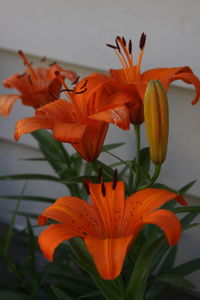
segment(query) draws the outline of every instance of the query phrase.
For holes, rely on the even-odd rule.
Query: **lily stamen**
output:
[[[18,52],[22,59],[24,63],[25,66],[26,64],[27,68],[28,68],[35,79],[39,79],[39,76],[38,75],[32,67],[31,64],[27,59],[25,55],[22,50],[19,50]]]

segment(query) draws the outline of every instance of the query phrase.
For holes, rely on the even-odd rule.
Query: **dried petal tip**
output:
[[[141,50],[144,48],[146,41],[146,34],[144,34],[144,31],[141,36],[139,46]]]

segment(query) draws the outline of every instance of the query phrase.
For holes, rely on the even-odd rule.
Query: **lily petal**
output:
[[[200,97],[200,82],[198,78],[192,73],[178,73],[180,74],[174,75],[171,79],[170,77],[169,82],[171,82],[177,80],[182,80],[187,83],[189,84],[193,84],[196,90],[196,97],[193,99],[192,104],[195,105],[198,101]]]
[[[48,118],[45,116],[35,116],[27,118],[17,121],[15,129],[14,137],[16,141],[21,137],[21,135],[33,132],[39,129],[52,129],[53,127],[53,121]]]
[[[48,218],[55,220],[64,224],[70,228],[74,228],[79,235],[83,234],[92,234],[96,235],[96,230],[100,235],[98,221],[94,222],[94,220],[98,220],[97,215],[93,207],[83,200],[77,197],[62,197],[57,199],[55,203],[45,209],[41,216],[39,216],[39,220],[40,224],[46,223]]]
[[[126,224],[124,224],[124,231],[128,233],[126,234],[131,234],[137,222],[139,225],[141,221],[141,217],[143,217],[151,213],[155,210],[159,208],[167,202],[171,200],[176,198],[178,195],[175,193],[160,189],[158,189],[148,188],[143,190],[139,191],[127,198],[126,202],[126,206],[125,210],[124,219],[126,219],[130,221]]]
[[[17,100],[21,98],[21,95],[9,94],[5,95],[0,95],[0,114],[5,117],[6,116],[8,116],[14,104]]]
[[[38,109],[37,108],[36,115],[41,115],[52,116],[56,119],[61,123],[66,123],[67,121],[70,123],[74,120],[73,113],[73,109],[72,105],[65,100],[59,99],[44,106]]]
[[[116,185],[115,189],[113,189],[113,182],[107,182],[103,184],[94,184],[90,183],[89,185],[91,197],[91,200],[95,208],[98,213],[100,219],[102,220],[105,231],[108,235],[117,236],[121,221],[123,217],[125,205],[124,181],[119,181]]]
[[[77,236],[77,232],[74,229],[62,224],[52,224],[40,234],[38,241],[39,244],[42,251],[44,255],[49,261],[53,261],[53,257],[56,247],[64,241],[69,239],[75,236]]]
[[[87,237],[84,239],[87,247],[94,260],[96,266],[100,276],[107,280],[112,280],[116,278],[121,272],[122,267],[124,262],[128,247],[132,240],[132,236],[124,236],[119,238],[113,239],[100,239],[91,237]]]
[[[124,105],[120,106],[114,106],[110,105],[110,110],[109,108],[108,110],[109,106],[105,107],[106,110],[99,112],[88,117],[90,118],[90,119],[107,122],[108,123],[112,123],[116,125],[122,129],[127,130],[129,129],[130,125],[130,114],[129,109],[125,106]]]
[[[181,230],[181,226],[179,221],[177,217],[171,212],[167,210],[161,209],[154,212],[143,218],[143,223],[148,224],[154,224],[160,227],[164,232],[167,238],[169,245],[173,246],[174,245],[177,243],[180,238]]]
[[[78,125],[79,124],[65,123],[56,123],[53,129],[53,137],[57,140],[64,142],[70,143],[74,143],[75,144],[80,142],[82,138],[87,127],[87,125],[86,124],[82,124]]]

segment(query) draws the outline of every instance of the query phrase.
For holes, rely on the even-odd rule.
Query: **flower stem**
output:
[[[156,181],[159,176],[161,169],[161,164],[159,165],[155,165],[154,173],[151,179],[151,184],[152,184]]]
[[[141,190],[147,188],[153,184],[154,182],[155,184],[155,182],[159,176],[161,169],[161,164],[159,165],[155,165],[153,177],[152,175],[150,182],[147,184],[143,185],[137,188],[139,189],[136,190]]]
[[[136,165],[140,166],[140,124],[136,124],[134,125],[135,139],[135,159]],[[137,168],[136,167],[134,178],[133,184],[134,190],[136,190],[138,182],[138,177],[139,173]]]

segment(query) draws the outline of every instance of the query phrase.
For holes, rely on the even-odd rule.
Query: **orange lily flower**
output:
[[[21,135],[32,132],[39,129],[51,129],[53,133],[53,137],[58,141],[70,143],[76,149],[85,160],[92,161],[98,157],[102,147],[107,131],[109,123],[113,123],[125,130],[129,129],[130,123],[129,110],[122,104],[127,102],[127,98],[119,92],[119,93],[112,96],[105,91],[104,86],[97,94],[92,97],[88,97],[88,92],[86,87],[87,81],[80,82],[75,90],[72,90],[68,88],[61,75],[57,72],[57,77],[65,88],[64,91],[66,92],[67,100],[61,99],[48,104],[36,110],[36,115],[32,117],[23,119],[16,123],[15,138],[17,141]],[[104,100],[109,98],[109,102]],[[88,84],[90,86],[89,81]]]
[[[4,79],[3,85],[7,88],[14,88],[18,90],[21,94],[14,94],[0,95],[0,114],[3,116],[8,116],[16,100],[21,99],[23,104],[26,105],[31,106],[36,109],[50,102],[55,101],[55,98],[59,98],[61,85],[59,81],[55,75],[55,71],[60,71],[63,77],[73,81],[77,78],[77,74],[74,71],[64,70],[55,63],[51,64],[49,68],[40,67],[36,68],[31,65],[22,51],[19,51],[19,55],[22,57],[24,64],[27,68],[23,74],[14,74],[5,80]]]
[[[91,204],[77,197],[64,197],[57,199],[55,203],[44,210],[44,212],[39,216],[38,221],[39,225],[46,225],[48,218],[58,221],[58,224],[53,224],[43,231],[39,237],[39,245],[44,255],[48,260],[52,261],[56,247],[64,241],[76,236],[83,239],[87,247],[89,252],[92,256],[97,269],[101,277],[108,280],[114,280],[121,272],[122,268],[128,249],[134,241],[141,230],[146,224],[154,224],[160,227],[164,232],[167,238],[169,245],[174,245],[178,242],[181,232],[181,226],[177,217],[170,211],[163,209],[157,209],[165,203],[177,197],[176,193],[170,192],[165,190],[149,188],[138,192],[125,199],[124,188],[124,181],[118,182],[114,180],[111,182],[96,184],[88,183],[88,190],[91,196]],[[182,198],[181,203],[185,203]]]
[[[92,76],[98,83],[102,82],[109,88],[113,91],[113,93],[119,90],[126,90],[130,95],[130,102],[128,103],[131,113],[131,122],[134,124],[138,124],[144,122],[144,114],[143,107],[145,91],[149,81],[152,80],[159,80],[167,91],[170,83],[176,80],[181,80],[189,84],[193,84],[196,90],[196,95],[191,104],[196,104],[200,96],[200,81],[194,74],[190,68],[186,66],[182,67],[168,68],[158,68],[149,70],[141,73],[141,66],[144,50],[146,40],[146,36],[144,33],[141,35],[140,44],[139,42],[140,50],[137,62],[138,63],[134,64],[132,49],[132,42],[131,40],[127,43],[124,37],[117,37],[115,41],[115,45],[107,44],[107,46],[111,47],[115,52],[122,66],[122,69],[110,69],[110,77],[102,74],[93,74]],[[134,104],[133,108],[131,105],[131,101],[133,100]],[[136,101],[137,103],[137,107],[135,103]]]

